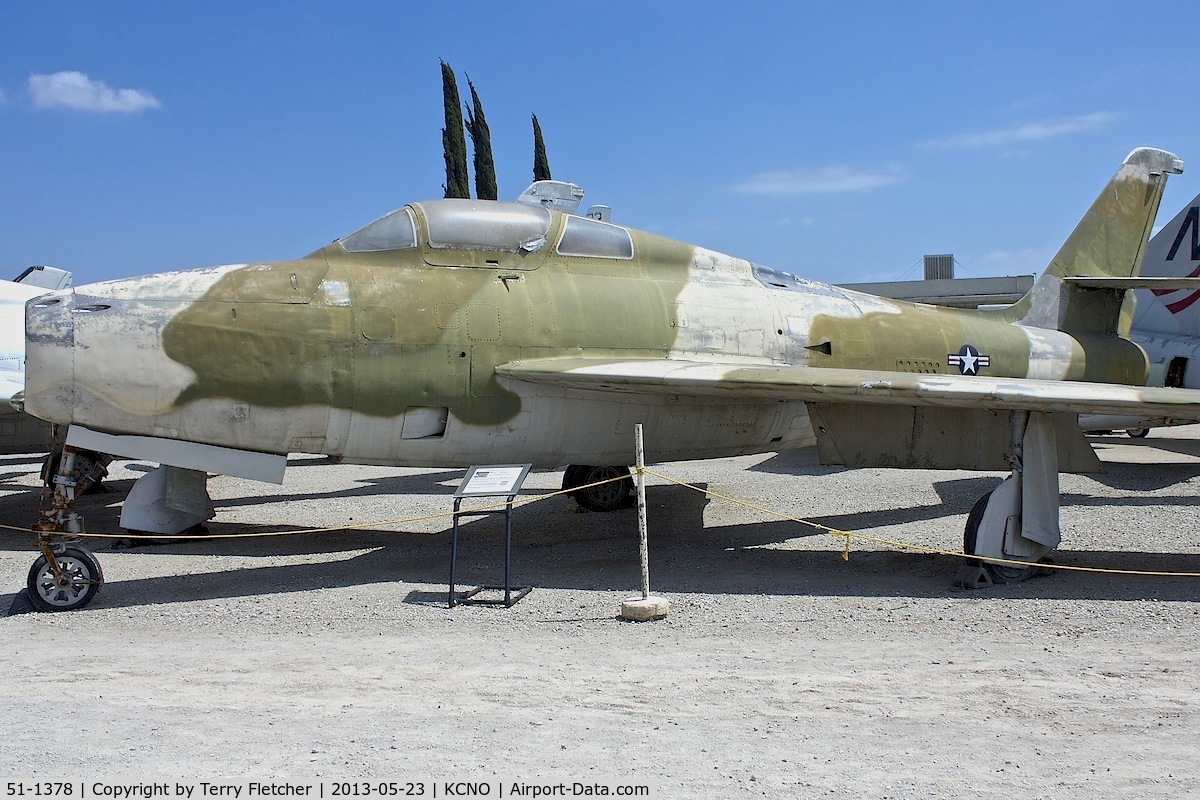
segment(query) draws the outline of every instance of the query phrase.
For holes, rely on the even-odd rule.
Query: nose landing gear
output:
[[[36,545],[42,553],[31,567],[27,581],[30,602],[39,611],[68,611],[82,608],[92,601],[103,583],[102,569],[94,555],[78,543],[78,536],[84,532],[83,518],[74,509],[77,484],[75,473],[77,451],[73,447],[65,446],[51,485],[42,490],[38,518],[32,527],[37,535]]]

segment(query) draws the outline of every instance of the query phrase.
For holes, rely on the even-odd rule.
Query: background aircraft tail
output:
[[[1197,195],[1166,225],[1151,239],[1147,247],[1141,275],[1149,277],[1198,278],[1200,274],[1200,195]],[[1200,338],[1200,288],[1183,289],[1139,289],[1136,293],[1136,307],[1133,320],[1133,330]]]
[[[1120,286],[1120,280],[1138,276],[1168,174],[1182,173],[1182,161],[1171,153],[1153,148],[1139,148],[1130,153],[1077,225],[1025,298],[1006,311],[1006,316],[1018,324],[1086,334],[1128,333],[1131,319],[1128,308],[1121,314],[1127,289]],[[1106,284],[1075,282],[1073,278],[1115,279]]]

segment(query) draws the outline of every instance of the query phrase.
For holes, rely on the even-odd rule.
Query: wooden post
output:
[[[651,596],[649,584],[648,547],[648,523],[645,490],[645,463],[642,424],[635,424],[635,461],[637,469],[638,521],[641,569],[642,575],[642,593],[640,598],[627,599],[622,603],[620,617],[633,621],[647,621],[665,618],[668,614],[669,604],[665,598]]]
[[[648,527],[645,489],[643,428],[640,423],[635,425],[635,437],[637,477],[636,483],[637,492],[638,519],[640,546],[640,555],[642,578],[642,598],[646,600],[650,595],[648,556]]]

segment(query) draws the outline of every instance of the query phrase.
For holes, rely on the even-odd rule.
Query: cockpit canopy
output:
[[[413,213],[418,213],[424,218],[428,233],[428,245],[435,249],[470,250],[517,253],[535,251],[545,244],[552,217],[547,209],[523,205],[461,199],[443,199],[418,203],[395,211],[340,240],[346,252],[371,252],[417,247],[417,239]]]
[[[344,250],[351,253],[364,253],[415,248],[424,243],[432,250],[522,254],[535,252],[545,246],[552,224],[552,216],[547,209],[528,205],[463,199],[440,199],[413,204],[392,212],[338,241]],[[556,248],[559,255],[584,258],[633,259],[633,245],[629,231],[622,227],[577,216],[566,216],[561,237]],[[429,241],[418,242],[417,216],[423,219]]]
[[[447,199],[420,203],[415,206],[424,216],[428,227],[430,247],[438,249],[499,251],[513,253],[534,251],[544,246],[551,223],[551,213],[544,208],[507,203]]]

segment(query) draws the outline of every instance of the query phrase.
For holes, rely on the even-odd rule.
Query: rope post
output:
[[[626,620],[637,621],[647,621],[665,618],[668,614],[669,604],[665,598],[650,595],[648,556],[648,527],[645,488],[645,462],[642,424],[635,424],[635,454],[640,556],[642,583],[642,593],[640,598],[631,598],[622,602],[620,616]]]
[[[647,599],[650,594],[648,558],[648,528],[645,489],[645,469],[643,431],[641,424],[635,424],[635,438],[637,478],[636,482],[641,570],[642,578],[642,598]]]

